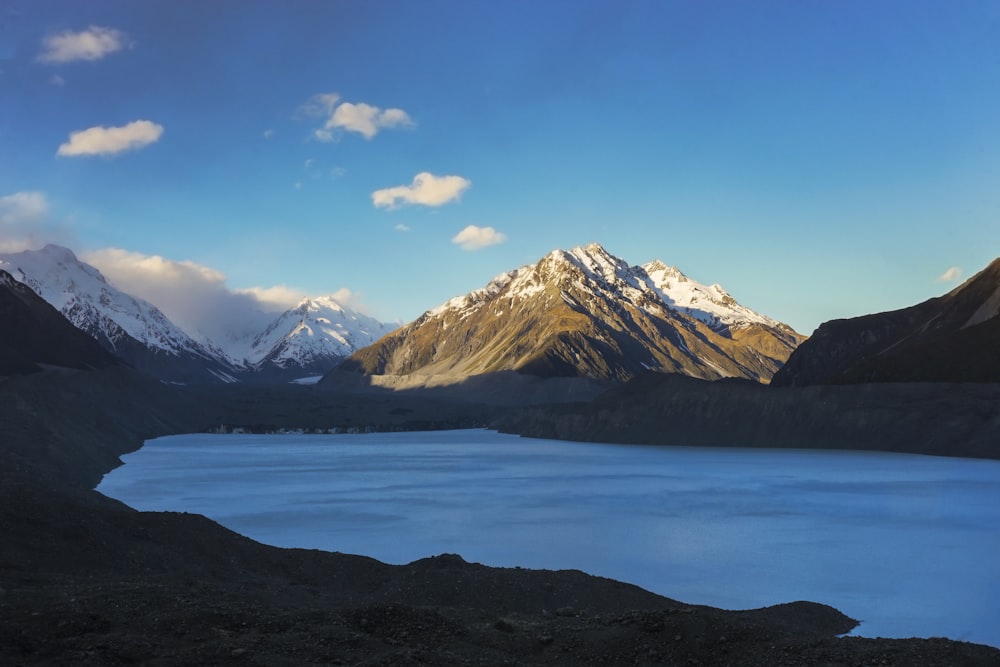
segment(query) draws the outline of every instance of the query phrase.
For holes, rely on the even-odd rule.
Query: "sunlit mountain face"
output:
[[[803,338],[788,326],[740,305],[720,285],[704,286],[659,261],[633,267],[595,243],[584,247],[553,251],[534,264],[499,275],[484,287],[431,309],[415,321],[351,356],[344,368],[375,375],[405,375],[465,377],[500,371],[516,371],[524,374],[625,380],[648,369],[708,379],[735,377],[767,382]]]

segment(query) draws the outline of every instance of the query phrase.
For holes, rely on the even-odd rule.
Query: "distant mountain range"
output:
[[[578,377],[623,381],[648,370],[712,379],[732,377],[767,382],[804,338],[788,326],[741,305],[719,285],[705,286],[688,278],[677,269],[657,261],[633,267],[595,243],[584,247],[553,251],[536,263],[497,276],[483,288],[452,299],[349,357],[330,377],[352,371],[370,376],[375,383],[408,378],[407,385],[458,383],[471,376],[508,371],[545,377]]]
[[[910,307],[888,312],[826,322],[794,352],[772,381],[775,386],[793,386],[882,382],[1000,382],[1000,257],[983,270],[949,293]]]
[[[137,369],[166,381],[186,383],[286,380],[325,373],[352,352],[370,343],[394,327],[343,307],[331,298],[305,299],[295,307],[275,317],[264,330],[253,336],[234,337],[228,340],[200,342],[172,322],[154,305],[110,284],[96,268],[79,260],[68,248],[48,244],[42,250],[0,254],[0,267],[17,281],[29,287],[77,327],[97,340],[102,347]]]

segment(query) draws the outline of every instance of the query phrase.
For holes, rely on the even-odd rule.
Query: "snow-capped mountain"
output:
[[[60,312],[78,328],[94,337],[103,347],[136,368],[162,379],[181,382],[204,381],[234,381],[233,368],[218,358],[174,324],[157,307],[111,286],[97,269],[79,260],[70,249],[48,244],[42,250],[0,254],[0,267],[25,284]]]
[[[370,344],[396,327],[344,307],[331,297],[305,298],[295,307],[286,311],[273,320],[265,330],[251,340],[246,348],[239,352],[236,344],[229,354],[241,356],[247,365],[258,370],[267,369],[288,371],[298,376],[324,373],[355,351]]]
[[[397,331],[354,354],[342,368],[372,375],[451,377],[455,379],[498,371],[511,371],[546,376],[575,376],[625,380],[647,369],[684,374],[707,379],[738,377],[767,381],[804,337],[781,323],[738,304],[720,285],[705,287],[659,261],[633,267],[595,243],[584,247],[553,251],[536,263],[497,276],[483,288],[450,300]]]
[[[153,304],[129,294],[108,282],[96,268],[78,259],[70,249],[48,244],[40,250],[0,254],[0,266],[58,310],[78,328],[94,337],[102,346],[133,366],[163,380],[178,382],[276,381],[326,373],[350,354],[396,327],[341,306],[331,296],[305,300],[278,316],[257,313],[259,321],[268,323],[263,331],[236,331],[222,340],[211,340],[200,334],[193,336],[176,325]]]
[[[675,267],[669,267],[659,260],[654,261],[640,266],[635,272],[639,281],[648,276],[647,285],[656,290],[667,305],[705,323],[714,330],[719,331],[748,326],[753,324],[775,328],[780,328],[786,325],[739,304],[721,285],[716,284],[705,286],[689,278]]]

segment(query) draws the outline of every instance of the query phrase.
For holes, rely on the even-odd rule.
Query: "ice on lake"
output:
[[[98,490],[137,509],[197,512],[265,544],[356,553],[399,564],[448,551],[487,565],[579,570],[632,583],[677,600],[732,609],[754,608],[793,600],[811,600],[832,605],[863,623],[854,634],[886,637],[939,636],[1000,646],[1000,461],[865,452],[602,445],[523,438],[482,430],[357,435],[177,435],[149,441],[102,481]]]

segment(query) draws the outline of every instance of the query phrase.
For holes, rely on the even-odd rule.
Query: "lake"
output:
[[[606,445],[522,438],[484,430],[355,435],[177,435],[151,440],[105,477],[97,490],[139,510],[198,512],[262,543],[364,554],[396,565],[447,551],[487,565],[580,570],[634,584],[684,602],[739,610],[804,599],[830,604],[863,623],[853,634],[884,637],[939,636],[1000,646],[1000,461],[868,452]]]

